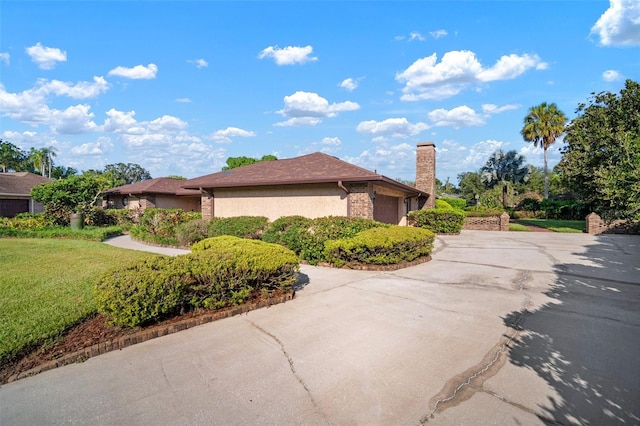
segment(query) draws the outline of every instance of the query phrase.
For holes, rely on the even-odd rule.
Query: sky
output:
[[[51,147],[58,153],[53,162],[82,171],[120,162],[140,164],[155,177],[174,175],[192,178],[219,171],[228,157],[274,155],[284,159],[320,151],[394,179],[415,179],[415,146],[421,142],[436,143],[436,176],[457,185],[459,173],[477,171],[496,149],[519,151],[532,166],[543,165],[543,151],[524,141],[520,133],[528,109],[543,102],[555,103],[571,120],[578,105],[600,91],[619,93],[626,79],[640,81],[640,0],[580,1],[216,1],[0,1],[0,138],[23,149]],[[549,149],[549,167],[553,167],[560,159],[561,140]]]

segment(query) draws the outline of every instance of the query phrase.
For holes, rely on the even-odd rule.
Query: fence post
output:
[[[586,230],[588,234],[600,234],[602,231],[602,220],[600,216],[593,212],[585,217],[586,223]]]
[[[509,227],[510,217],[506,212],[503,212],[500,217],[500,231],[509,231]]]

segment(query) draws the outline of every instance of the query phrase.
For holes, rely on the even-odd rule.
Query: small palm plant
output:
[[[528,181],[531,174],[531,170],[529,166],[524,164],[525,158],[514,150],[509,151],[505,154],[502,150],[498,150],[492,154],[487,162],[480,170],[482,183],[490,189],[498,185],[502,185],[502,202],[504,207],[508,207],[508,201],[507,197],[509,184],[524,183]]]

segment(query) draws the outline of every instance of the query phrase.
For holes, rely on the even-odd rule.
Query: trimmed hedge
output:
[[[464,223],[465,213],[455,209],[437,209],[418,210],[410,212],[408,216],[411,225],[417,227],[427,229],[435,233],[458,234],[462,229]]]
[[[441,199],[436,199],[435,202],[435,208],[440,209],[453,209],[453,207],[447,202]]]
[[[208,237],[208,231],[211,221],[208,219],[198,219],[183,223],[177,226],[175,232],[177,240],[180,246],[187,247],[191,246],[191,245]]]
[[[269,222],[268,218],[260,216],[238,216],[234,217],[222,218],[211,221],[208,231],[208,237],[214,237],[228,235],[244,238],[253,239],[260,239]]]
[[[460,210],[465,210],[467,204],[465,199],[461,198],[447,197],[443,197],[438,199],[447,202],[452,208]],[[437,198],[436,203],[438,200]]]
[[[428,256],[432,250],[435,237],[433,232],[425,229],[396,226],[381,228],[374,228],[365,230],[350,238],[326,241],[324,253],[328,262],[338,267],[360,265],[365,264],[386,265],[412,261],[421,257]]]
[[[296,280],[299,267],[298,258],[293,252],[281,246],[252,240],[246,240],[230,236],[205,239],[195,245],[194,253],[173,257],[156,255],[111,271],[100,277],[95,288],[95,298],[98,311],[109,316],[115,325],[133,327],[199,308],[221,308],[242,303],[250,297],[270,293],[275,290],[289,290]]]
[[[290,249],[299,255],[303,249],[303,240],[306,233],[308,233],[312,223],[312,219],[297,215],[298,216],[288,216],[278,218],[267,227],[262,236],[262,240],[269,243],[274,243],[282,245]]]

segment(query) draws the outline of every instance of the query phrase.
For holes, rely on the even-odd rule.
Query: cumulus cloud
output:
[[[328,100],[318,95],[317,93],[298,91],[291,95],[284,97],[284,108],[276,112],[290,119],[289,120],[275,124],[281,126],[309,126],[319,124],[323,118],[335,117],[340,112],[359,110],[360,106],[356,103],[351,101],[329,104]]]
[[[40,69],[49,70],[54,68],[58,62],[65,62],[67,59],[67,53],[57,48],[53,48],[44,46],[39,42],[37,44],[26,48],[26,53],[30,56],[32,61],[37,64]]]
[[[135,111],[123,112],[112,108],[106,113],[107,117],[102,128],[105,132],[114,133],[127,136],[126,140],[135,145],[140,145],[147,141],[161,141],[166,139],[167,135],[174,134],[186,128],[188,124],[182,120],[176,117],[168,115],[163,116],[150,121],[144,121],[138,122],[135,117]]]
[[[36,88],[37,91],[44,95],[53,94],[59,96],[67,96],[76,99],[81,99],[94,98],[107,91],[109,86],[105,79],[101,77],[94,76],[93,81],[94,82],[82,81],[76,83],[66,82],[55,80],[48,81],[43,79],[38,80]]]
[[[284,65],[303,64],[309,62],[315,61],[319,58],[311,56],[313,50],[312,46],[309,45],[304,47],[296,46],[288,46],[280,49],[278,46],[269,46],[261,51],[258,56],[259,59],[269,58],[273,58],[277,65]]]
[[[350,163],[392,178],[404,178],[411,179],[415,178],[415,147],[406,143],[402,143],[397,145],[380,145],[372,149],[368,149],[356,156],[346,156],[342,159]]]
[[[352,91],[356,89],[359,85],[359,83],[362,78],[355,79],[351,78],[347,78],[340,83],[339,86],[351,92]]]
[[[405,84],[401,99],[405,101],[414,101],[426,99],[444,99],[458,94],[470,85],[515,78],[532,68],[540,70],[544,69],[548,66],[536,55],[510,55],[501,57],[493,66],[486,68],[479,62],[474,52],[468,51],[451,51],[444,54],[440,62],[435,54],[417,60],[402,72],[396,74],[396,81]]]
[[[514,110],[520,108],[520,105],[514,104],[509,104],[502,106],[498,106],[494,104],[483,104],[482,107],[483,112],[487,114],[495,114],[500,113],[505,111]]]
[[[443,29],[438,29],[440,30],[437,30],[429,32],[429,35],[433,38],[438,39],[442,37],[444,37],[449,34],[448,33],[447,31]]]
[[[601,16],[591,29],[591,34],[599,37],[599,45],[604,46],[636,46],[640,45],[640,5],[637,0],[610,0],[610,7]]]
[[[114,146],[110,138],[108,137],[101,137],[94,142],[90,142],[82,144],[81,145],[72,147],[70,151],[72,154],[82,156],[97,156],[106,154],[112,151]]]
[[[306,144],[303,149],[299,150],[297,155],[303,155],[318,151],[322,152],[326,154],[333,154],[339,151],[342,143],[339,137],[324,137],[323,139]]]
[[[110,76],[115,76],[132,79],[155,79],[159,68],[154,64],[152,63],[147,66],[139,65],[129,68],[119,66],[111,70],[108,74]]]
[[[51,119],[49,124],[51,129],[56,133],[69,135],[89,132],[94,130],[98,127],[94,121],[93,122],[94,114],[90,110],[90,105],[77,105],[75,106],[71,106],[63,110],[52,110]]]
[[[209,65],[207,61],[201,58],[199,59],[189,60],[186,62],[193,64],[198,68],[204,68],[209,66],[207,65]]]
[[[444,109],[437,109],[430,112],[428,116],[435,126],[439,127],[446,126],[457,128],[463,127],[478,126],[485,124],[485,120],[483,116],[477,113],[471,108],[465,105],[448,110]]]
[[[11,64],[10,63],[10,54],[5,52],[0,52],[0,62],[4,62],[7,65]]]
[[[617,81],[622,79],[623,78],[621,74],[618,71],[614,70],[607,70],[602,73],[602,77],[604,81],[609,82]]]
[[[373,120],[360,122],[356,128],[356,130],[360,133],[372,136],[389,136],[395,138],[405,138],[416,135],[430,128],[430,126],[425,123],[420,122],[416,123],[410,123],[406,118],[402,117],[403,118],[391,118],[380,121]],[[378,139],[379,141],[385,139]]]
[[[222,130],[218,130],[211,135],[211,139],[217,142],[224,143],[228,143],[232,142],[232,138],[239,137],[254,137],[257,135],[252,131],[248,131],[240,128],[234,127],[228,127]]]
[[[409,35],[409,41],[417,40],[419,41],[423,41],[427,38],[420,33],[416,31],[412,31]]]

